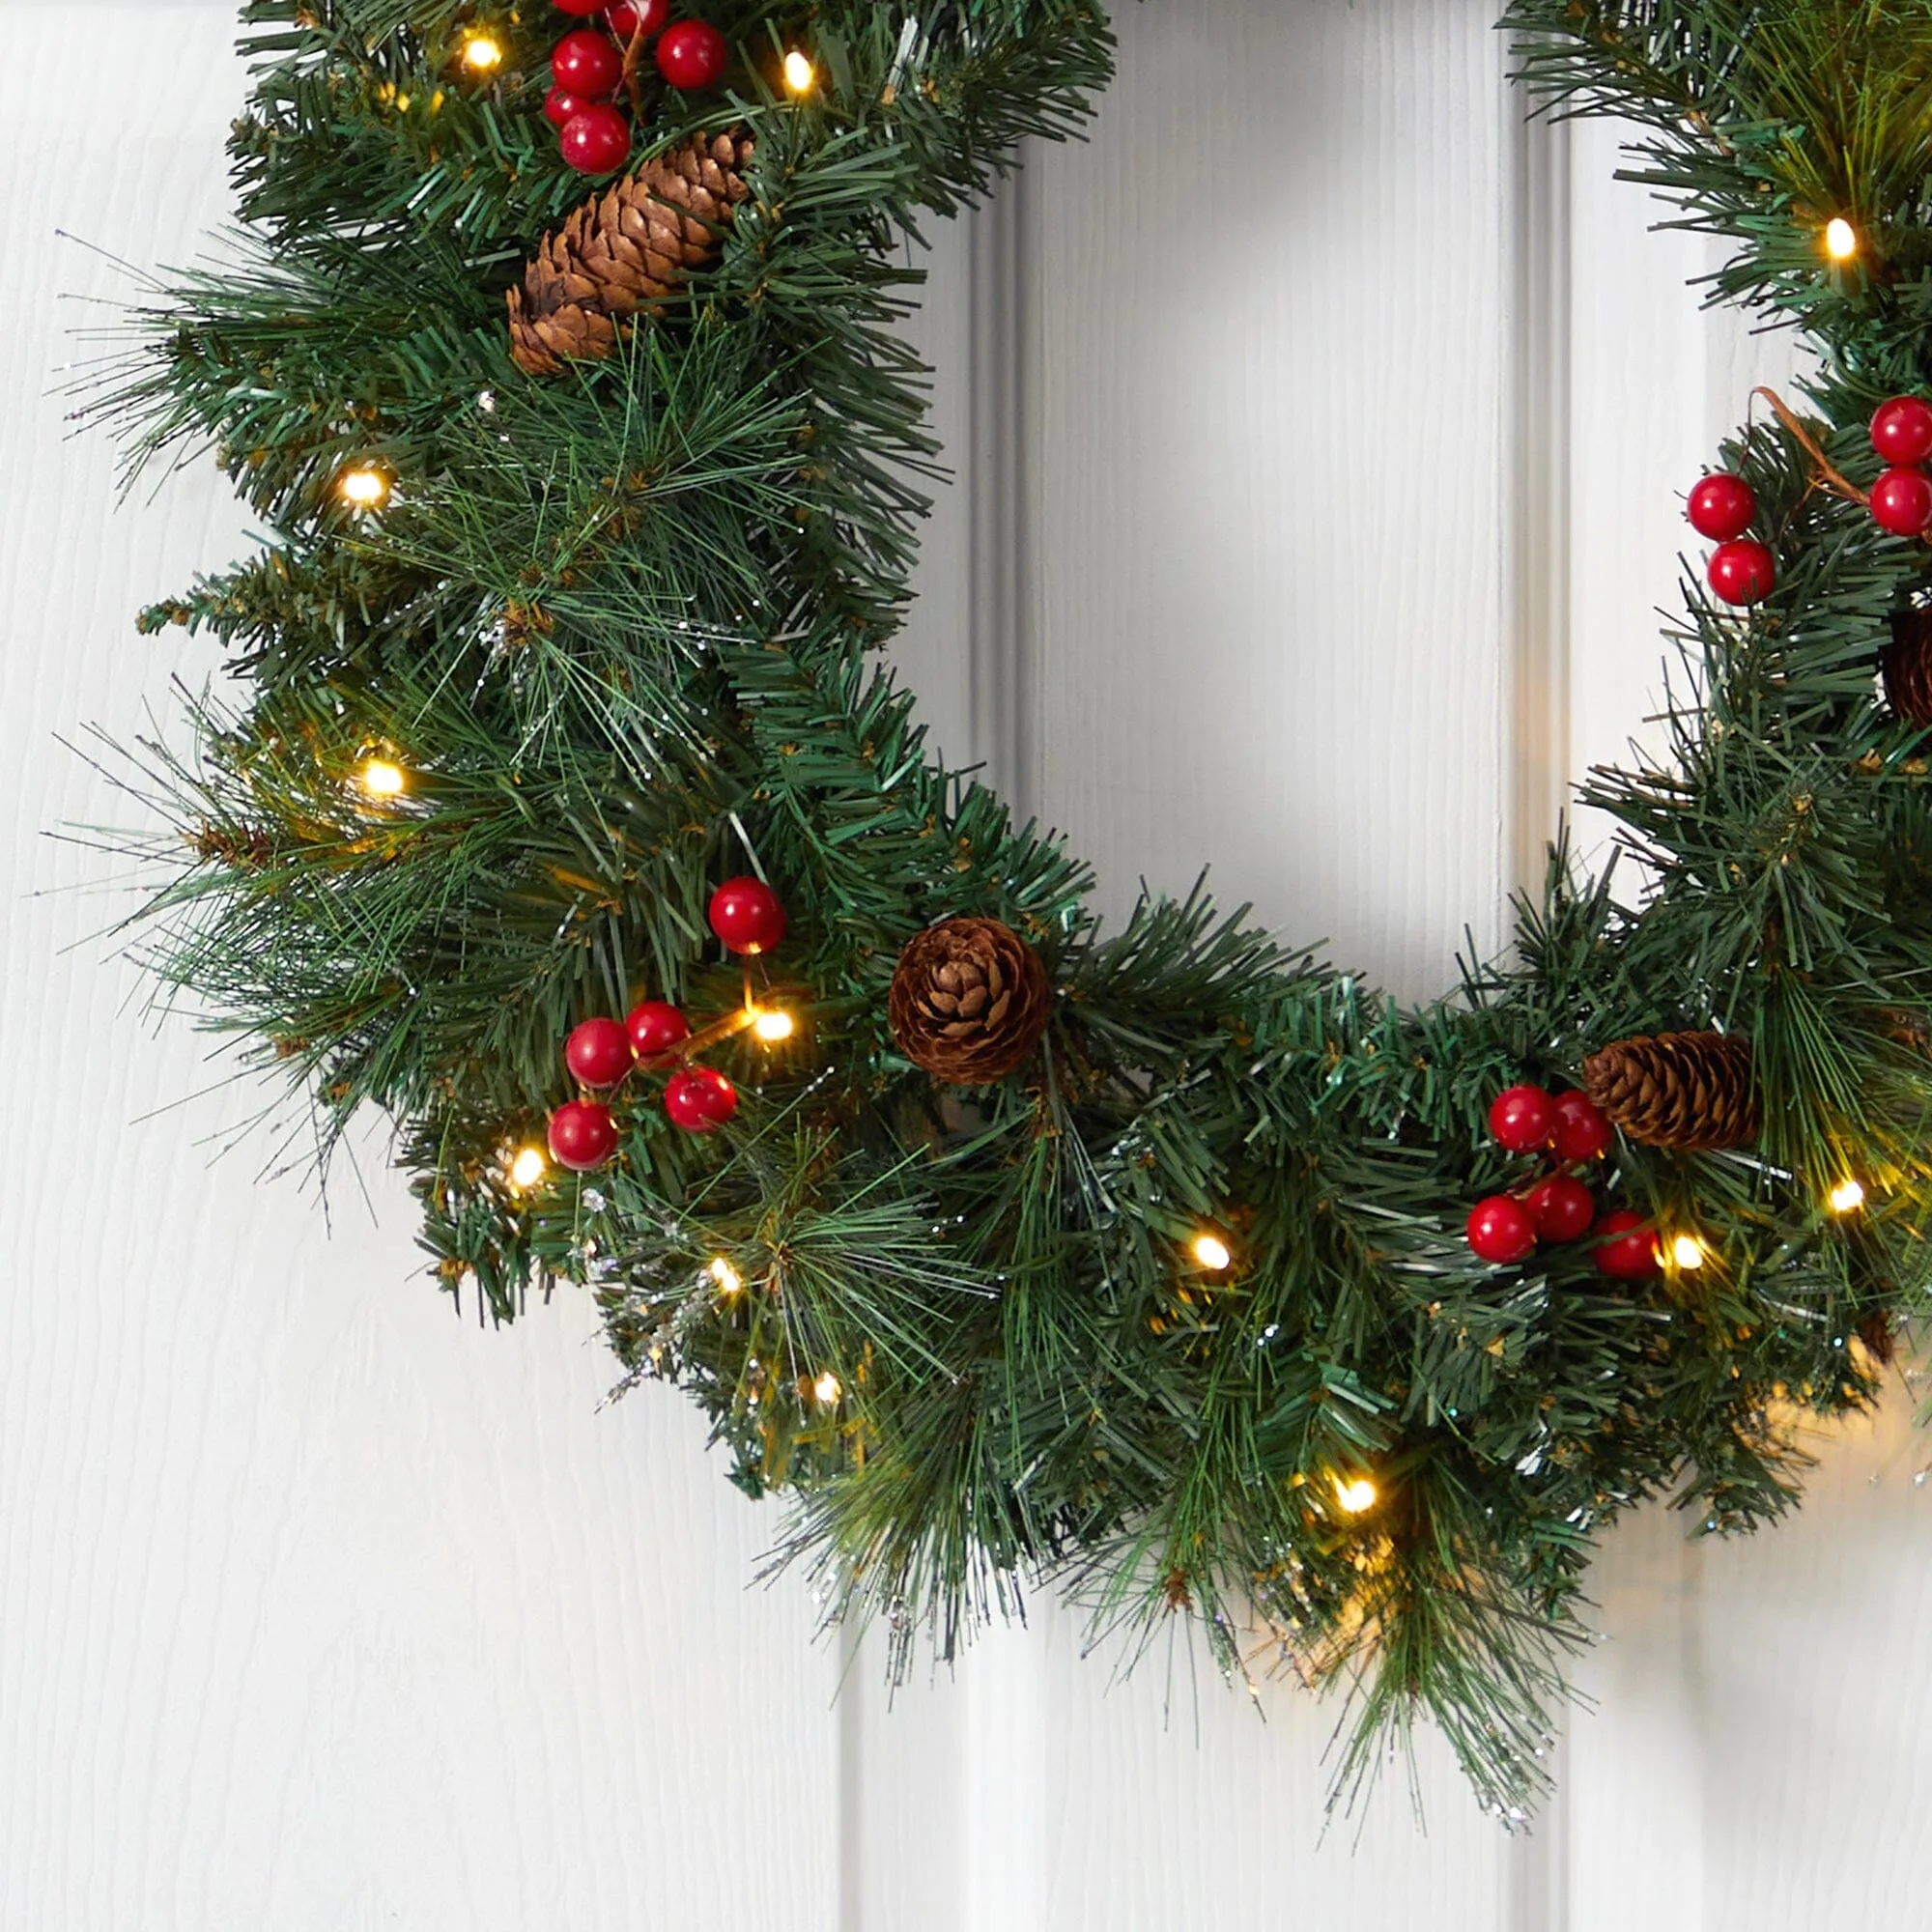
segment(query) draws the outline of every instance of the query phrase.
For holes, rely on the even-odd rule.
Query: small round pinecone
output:
[[[1051,993],[1046,970],[1036,952],[1011,928],[993,919],[964,916],[946,919],[912,938],[902,951],[890,989],[889,1017],[894,1037],[907,1058],[937,1080],[963,1085],[987,1084],[1012,1071],[1034,1051],[1048,1024]]]
[[[615,347],[624,318],[659,307],[684,285],[690,271],[713,259],[733,208],[751,192],[742,173],[754,149],[748,132],[699,135],[654,158],[574,211],[557,232],[546,237],[526,269],[523,286],[506,292],[512,356],[529,375],[556,375],[566,361],[602,359]]]
[[[1615,1042],[1585,1060],[1582,1078],[1589,1095],[1632,1140],[1677,1152],[1706,1151],[1746,1146],[1756,1138],[1760,1123],[1747,1039],[1708,1031],[1638,1037]]]
[[[1920,727],[1932,726],[1932,608],[1914,608],[1895,613],[1891,619],[1892,640],[1881,653],[1881,666],[1886,700],[1896,716]]]

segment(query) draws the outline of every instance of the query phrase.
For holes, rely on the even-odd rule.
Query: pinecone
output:
[[[1882,1307],[1867,1311],[1859,1321],[1855,1331],[1875,1361],[1882,1366],[1889,1365],[1894,1359],[1897,1351],[1897,1337],[1889,1312]]]
[[[1753,1089],[1750,1043],[1739,1036],[1697,1032],[1638,1037],[1615,1042],[1585,1060],[1582,1078],[1589,1095],[1632,1140],[1679,1152],[1706,1151],[1747,1145],[1759,1132],[1759,1112]]]
[[[1886,701],[1897,716],[1919,727],[1932,726],[1932,608],[1913,608],[1892,615],[1892,641],[1881,652],[1881,666]]]
[[[513,358],[530,375],[559,374],[566,360],[600,360],[616,346],[624,318],[657,309],[682,287],[690,270],[714,259],[720,244],[720,231],[750,189],[741,173],[754,150],[749,132],[696,136],[646,163],[573,212],[558,232],[546,237],[526,271],[524,285],[506,292]]]
[[[1012,1071],[1035,1050],[1049,1018],[1050,987],[1045,968],[1035,951],[1013,930],[996,920],[954,916],[915,936],[902,950],[890,991],[889,1017],[894,1037],[908,1059],[938,1080],[964,1085],[987,1084]]]

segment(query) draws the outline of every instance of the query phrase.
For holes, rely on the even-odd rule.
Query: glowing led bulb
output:
[[[1693,1271],[1702,1267],[1706,1258],[1704,1246],[1696,1236],[1687,1234],[1680,1234],[1674,1237],[1671,1248],[1672,1258],[1679,1270]]]
[[[364,791],[374,798],[390,799],[400,796],[407,789],[407,776],[400,766],[384,758],[370,758],[362,765],[358,774],[358,781]]]
[[[830,1406],[838,1404],[842,1393],[842,1386],[838,1377],[831,1370],[821,1372],[812,1384],[812,1392],[815,1399],[821,1406]]]
[[[718,1286],[720,1293],[727,1296],[736,1294],[742,1291],[743,1285],[742,1277],[728,1260],[722,1256],[712,1258],[707,1271]]]
[[[382,470],[372,466],[363,465],[353,468],[343,472],[336,483],[337,492],[344,501],[357,509],[373,509],[381,506],[388,497],[390,487],[387,477]]]
[[[1857,254],[1859,247],[1858,234],[1848,220],[1841,216],[1834,217],[1829,222],[1825,232],[1825,246],[1832,260],[1842,262],[1849,260]]]
[[[1345,1512],[1353,1515],[1363,1514],[1374,1506],[1378,1498],[1375,1484],[1366,1478],[1343,1479],[1338,1477],[1335,1486],[1338,1503]]]
[[[464,43],[461,56],[464,66],[478,73],[487,73],[497,68],[503,60],[503,49],[499,43],[486,34],[477,33],[468,37]]]
[[[795,1030],[795,1021],[790,1013],[778,1009],[762,1009],[757,1012],[753,1022],[753,1032],[761,1042],[774,1043],[789,1038]]]
[[[1204,1233],[1197,1236],[1192,1245],[1192,1252],[1197,1262],[1208,1270],[1217,1272],[1230,1267],[1233,1259],[1231,1250],[1221,1238],[1210,1233]]]
[[[1830,1208],[1834,1213],[1845,1214],[1854,1211],[1863,1204],[1865,1196],[1862,1184],[1856,1178],[1847,1178],[1836,1184],[1831,1191],[1828,1198]]]
[[[509,1171],[512,1183],[520,1188],[530,1188],[543,1179],[547,1170],[546,1157],[540,1149],[532,1145],[521,1148],[513,1157]]]
[[[783,63],[783,77],[786,88],[794,95],[805,95],[814,87],[816,77],[814,66],[810,57],[800,50],[794,49],[786,53]]]

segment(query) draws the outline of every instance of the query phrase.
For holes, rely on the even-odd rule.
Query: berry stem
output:
[[[640,9],[638,14],[638,22],[624,51],[622,70],[622,84],[632,106],[633,114],[641,126],[643,115],[641,100],[640,75],[645,39],[645,13]]]
[[[754,998],[751,968],[748,964],[744,971],[744,997],[740,1009],[725,1014],[696,1032],[668,1051],[661,1064],[686,1063],[696,1054],[750,1028],[759,1015]]]
[[[665,1061],[688,1062],[691,1058],[708,1048],[748,1029],[756,1017],[755,1011],[749,1006],[724,1015],[689,1036],[665,1053]]]
[[[1869,509],[1869,495],[1853,484],[1830,462],[1823,449],[1796,414],[1774,389],[1761,385],[1752,390],[1752,396],[1763,398],[1784,426],[1810,457],[1814,470],[1814,484],[1822,484],[1847,499]]]

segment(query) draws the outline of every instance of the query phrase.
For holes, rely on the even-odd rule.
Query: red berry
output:
[[[1644,1217],[1630,1209],[1618,1209],[1607,1214],[1596,1225],[1596,1265],[1601,1273],[1619,1280],[1643,1280],[1655,1275],[1661,1270],[1661,1258],[1655,1233],[1645,1225]]]
[[[1573,1177],[1558,1175],[1548,1177],[1530,1189],[1523,1199],[1540,1239],[1558,1243],[1576,1240],[1589,1230],[1595,1217],[1595,1201],[1588,1186]]]
[[[1493,1264],[1508,1264],[1522,1261],[1536,1248],[1537,1228],[1527,1208],[1508,1195],[1495,1195],[1479,1202],[1471,1211],[1466,1224],[1466,1239],[1478,1258]]]
[[[1753,540],[1744,539],[1723,543],[1710,555],[1707,574],[1712,587],[1721,599],[1734,605],[1750,605],[1768,596],[1776,582],[1776,559],[1768,547]]]
[[[591,29],[578,29],[563,36],[553,51],[551,69],[555,85],[585,100],[603,99],[614,93],[622,78],[622,54],[607,34]]]
[[[1744,479],[1728,472],[1717,472],[1705,475],[1690,492],[1687,507],[1688,519],[1700,535],[1715,542],[1725,542],[1743,536],[1756,514],[1756,500],[1753,490]]]
[[[1548,1143],[1556,1115],[1550,1095],[1541,1087],[1524,1084],[1511,1087],[1498,1094],[1488,1112],[1490,1132],[1500,1145],[1512,1152],[1530,1152]]]
[[[551,1153],[563,1168],[584,1173],[602,1165],[615,1149],[618,1137],[615,1122],[609,1108],[598,1102],[575,1100],[558,1107],[550,1117],[547,1139]]]
[[[666,28],[656,45],[656,61],[661,73],[670,85],[684,92],[715,87],[728,67],[729,49],[724,36],[706,22],[683,19]]]
[[[1598,1159],[1607,1152],[1614,1135],[1608,1118],[1582,1091],[1570,1091],[1555,1097],[1555,1119],[1552,1140],[1557,1158],[1567,1163]]]
[[[614,1085],[632,1069],[634,1059],[630,1036],[623,1025],[611,1018],[591,1018],[580,1024],[568,1037],[565,1048],[566,1065],[573,1075],[584,1085],[603,1089]]]
[[[628,42],[640,27],[647,38],[661,32],[668,17],[671,0],[642,0],[642,4],[633,4],[633,0],[620,0],[620,4],[609,7],[603,16],[609,29],[621,40]]]
[[[635,1007],[628,1015],[625,1025],[630,1045],[638,1060],[646,1066],[659,1063],[691,1034],[688,1022],[680,1010],[667,1002],[647,1000]]]
[[[1912,466],[1932,458],[1932,405],[1916,396],[1899,396],[1881,404],[1871,419],[1870,434],[1873,448],[1885,463],[1891,466]]]
[[[1894,535],[1909,538],[1922,534],[1932,522],[1932,478],[1918,468],[1894,468],[1884,471],[1873,485],[1870,497],[1870,513],[1882,528]]]
[[[775,951],[784,936],[787,922],[784,909],[770,887],[754,877],[743,876],[727,880],[716,890],[709,903],[708,918],[715,934],[733,952],[750,955]]]
[[[700,1066],[689,1068],[672,1075],[666,1088],[664,1098],[665,1110],[674,1124],[694,1133],[707,1133],[731,1118],[737,1108],[737,1093],[729,1078],[714,1069]]]
[[[559,135],[559,149],[565,162],[575,170],[589,175],[610,173],[622,165],[630,151],[630,128],[622,114],[610,105],[595,104],[582,108],[564,125]]]
[[[589,17],[597,14],[605,4],[607,0],[554,0],[559,11],[580,18]]]
[[[553,86],[546,95],[543,110],[545,117],[559,128],[592,104],[560,87]]]

